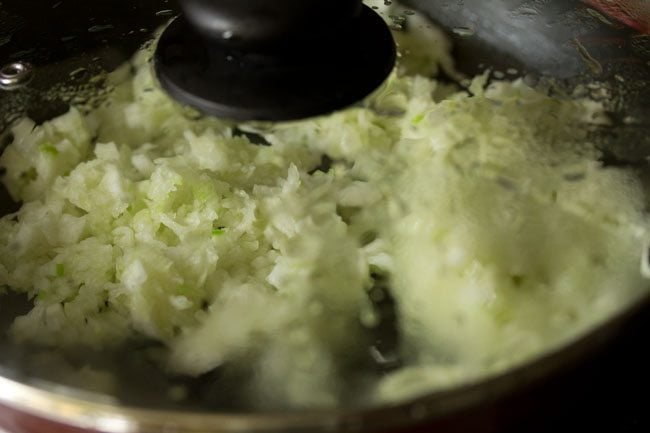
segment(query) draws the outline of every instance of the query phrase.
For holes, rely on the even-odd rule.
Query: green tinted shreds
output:
[[[52,156],[57,156],[59,153],[58,149],[55,146],[51,144],[43,144],[39,147],[42,152]]]

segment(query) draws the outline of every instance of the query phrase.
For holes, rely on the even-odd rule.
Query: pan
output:
[[[197,398],[178,405],[161,396],[161,390],[178,381],[152,370],[131,354],[156,347],[128,347],[113,354],[98,352],[69,357],[58,364],[38,352],[42,349],[19,346],[3,336],[0,340],[0,433],[62,432],[283,432],[287,431],[410,432],[472,432],[547,431],[559,428],[606,428],[614,432],[625,421],[644,432],[648,421],[639,418],[644,400],[620,396],[650,384],[645,366],[649,358],[641,341],[650,329],[650,296],[646,296],[577,340],[509,371],[477,382],[429,394],[397,404],[325,410],[253,413],[239,410],[236,403],[219,397],[210,374],[183,381]],[[454,1],[410,0],[404,7],[421,12],[447,32],[454,44],[454,57],[460,71],[469,77],[485,71],[513,71],[533,86],[551,79],[555,89],[571,89],[582,84],[602,83],[611,91],[604,103],[613,122],[599,134],[603,165],[633,167],[646,177],[650,143],[650,8],[642,0],[590,1],[476,0]],[[28,67],[29,83],[18,88],[0,91],[2,146],[11,141],[7,129],[18,118],[26,115],[39,123],[64,113],[77,95],[101,92],[102,83],[92,78],[119,67],[180,9],[173,1],[151,0],[88,2],[77,0],[18,1],[6,0],[0,3],[0,59],[4,65],[16,64]],[[114,395],[106,396],[78,378],[66,378],[65,369],[87,363],[113,370],[121,385]],[[3,296],[0,306],[0,329],[7,329],[13,318],[29,309],[30,301],[18,295]],[[14,211],[17,207],[3,188],[0,200],[3,215]],[[457,81],[459,77],[441,76],[440,80]]]

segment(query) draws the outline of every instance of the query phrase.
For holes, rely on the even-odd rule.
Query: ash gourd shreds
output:
[[[328,407],[345,403],[399,400],[497,373],[568,342],[624,308],[648,290],[639,266],[649,229],[641,185],[632,169],[602,166],[589,131],[607,121],[601,106],[591,101],[554,98],[527,87],[522,81],[486,83],[485,76],[475,78],[468,92],[440,84],[434,78],[440,67],[452,72],[448,41],[419,15],[409,15],[409,31],[395,34],[402,51],[401,63],[385,85],[361,105],[320,118],[279,125],[242,125],[190,115],[168,99],[153,82],[146,50],[134,57],[135,75],[114,73],[115,88],[103,105],[86,113],[75,109],[40,126],[25,118],[12,128],[14,139],[0,159],[8,192],[23,205],[18,212],[0,219],[0,287],[29,295],[34,308],[15,320],[9,331],[16,341],[55,347],[114,348],[140,337],[158,340],[167,348],[160,367],[176,374],[198,375],[227,364],[244,365],[253,372],[241,386],[255,408]],[[368,334],[383,320],[369,294],[378,275],[386,281],[395,303],[401,367],[385,375],[353,369],[368,358]],[[242,131],[261,135],[271,146],[253,145]]]

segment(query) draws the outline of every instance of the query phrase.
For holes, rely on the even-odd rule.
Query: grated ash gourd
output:
[[[602,167],[587,131],[606,120],[596,103],[550,97],[530,89],[520,81],[485,84],[485,77],[475,78],[469,93],[454,91],[429,78],[439,67],[450,68],[447,41],[417,16],[410,16],[412,33],[397,36],[410,53],[387,84],[362,105],[326,117],[281,125],[236,125],[214,119],[194,118],[172,103],[154,84],[144,51],[134,58],[135,76],[122,78],[105,105],[85,114],[72,107],[68,113],[39,126],[25,118],[13,128],[14,140],[0,158],[6,188],[23,205],[17,213],[0,219],[0,285],[29,295],[35,304],[29,313],[16,319],[10,331],[15,340],[50,346],[116,347],[136,337],[160,340],[168,348],[163,367],[175,373],[197,375],[229,363],[240,363],[257,372],[241,385],[256,408],[330,407],[342,404],[352,394],[360,402],[396,401],[496,373],[571,340],[627,305],[648,288],[638,266],[648,230],[641,186],[632,170]],[[368,371],[348,372],[368,355],[365,329],[382,321],[368,295],[375,273],[387,278],[396,303],[402,367],[384,376]],[[253,145],[241,129],[261,135],[271,146]],[[332,163],[330,170],[318,169],[325,155]]]

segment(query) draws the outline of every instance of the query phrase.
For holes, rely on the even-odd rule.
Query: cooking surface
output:
[[[650,311],[646,311],[645,319],[640,322],[633,333],[620,341],[601,362],[594,361],[583,368],[599,372],[602,381],[589,383],[582,388],[583,397],[575,400],[558,415],[552,415],[540,404],[540,417],[523,418],[519,427],[503,430],[503,433],[554,433],[563,431],[621,433],[645,433],[650,431],[650,412],[647,407],[648,397],[647,393],[650,388],[650,374],[648,370],[650,363],[650,354],[646,343],[650,330]],[[0,426],[0,433],[16,433],[3,430]],[[425,428],[416,433],[424,433],[429,431]],[[497,420],[494,425],[499,425]],[[504,407],[504,411],[510,410]]]
[[[114,7],[122,5],[128,12],[119,20],[107,20],[101,17],[110,15],[108,3],[100,2],[96,5],[87,2],[50,0],[44,9],[50,8],[52,12],[43,15],[38,23],[23,24],[16,27],[5,27],[0,30],[0,60],[28,59],[36,64],[49,65],[62,79],[71,80],[69,74],[81,65],[60,61],[80,54],[87,59],[98,58],[94,62],[99,69],[113,67],[128,58],[128,53],[145,40],[149,31],[168,19],[175,7],[167,2],[147,0],[133,2],[117,1],[109,3]],[[522,428],[512,429],[512,433],[554,432],[570,428],[579,431],[604,431],[616,433],[638,433],[650,431],[650,412],[647,408],[648,399],[645,393],[650,386],[650,376],[648,369],[650,358],[645,342],[650,328],[650,321],[647,317],[633,333],[611,349],[607,356],[600,362],[594,361],[582,369],[596,371],[601,380],[596,383],[592,382],[582,388],[582,397],[578,398],[558,416],[547,416],[547,411],[541,410],[542,419],[528,418],[522,421]],[[9,16],[28,16],[31,6],[29,1],[3,1],[0,7],[0,23],[7,22]],[[39,118],[52,117],[54,110],[61,110],[65,105],[64,100],[54,104],[36,103],[42,96],[35,92],[26,96],[32,100],[30,115]],[[38,42],[47,34],[62,41],[55,49],[42,49]],[[124,37],[121,44],[107,43],[116,36],[128,34],[138,27],[138,37]],[[74,15],[78,21],[65,26],[60,25],[61,20],[53,17]],[[33,88],[47,88],[49,82],[43,81],[37,76]],[[18,39],[15,44],[3,43],[8,33]],[[4,95],[0,94],[0,104],[4,103]],[[569,63],[578,67],[579,63]]]
[[[650,373],[648,369],[650,362],[650,352],[646,343],[650,330],[650,311],[646,311],[645,318],[631,334],[623,339],[604,356],[601,361],[592,361],[582,369],[593,371],[600,381],[585,384],[581,392],[584,396],[575,400],[556,416],[551,416],[547,419],[528,419],[522,422],[523,427],[510,430],[507,433],[545,433],[565,431],[623,433],[644,433],[650,431],[650,410],[648,410],[648,391],[650,387]],[[540,413],[545,417],[545,410]]]

